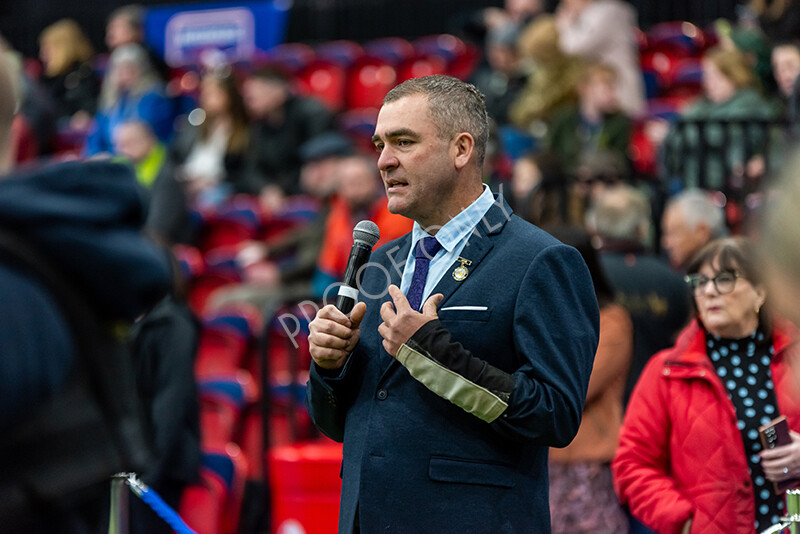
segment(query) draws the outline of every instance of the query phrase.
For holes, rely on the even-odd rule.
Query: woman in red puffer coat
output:
[[[680,335],[674,347],[654,356],[644,371],[632,395],[620,435],[620,444],[612,466],[615,488],[622,503],[628,506],[634,516],[659,533],[703,533],[748,534],[768,528],[783,512],[783,497],[774,494],[772,482],[800,477],[800,434],[791,431],[791,444],[764,451],[759,438],[758,427],[784,414],[791,429],[800,429],[800,390],[788,368],[787,351],[795,335],[784,322],[772,327],[762,307],[767,297],[754,266],[750,243],[742,238],[725,238],[708,244],[690,265],[687,281],[693,289],[698,316]]]

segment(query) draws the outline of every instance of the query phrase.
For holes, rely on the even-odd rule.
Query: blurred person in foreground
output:
[[[414,220],[413,231],[373,252],[359,289],[359,301],[347,316],[331,304],[322,308],[310,324],[309,348],[313,361],[306,396],[312,419],[324,434],[344,444],[339,532],[438,533],[549,532],[547,449],[566,446],[578,431],[598,336],[598,311],[590,274],[578,252],[513,214],[502,197],[495,197],[481,179],[489,128],[484,99],[474,86],[451,77],[438,75],[407,80],[387,93],[372,137],[391,212]]]
[[[566,448],[551,448],[549,458],[551,526],[553,534],[594,534],[602,532],[624,534],[628,532],[628,520],[620,505],[614,490],[610,466],[617,447],[623,414],[622,402],[628,370],[631,362],[633,346],[633,329],[630,316],[626,309],[614,301],[614,291],[604,274],[597,253],[591,243],[589,235],[581,228],[561,227],[550,230],[553,236],[577,249],[586,262],[592,277],[600,311],[599,343],[589,384],[581,425],[574,440]]]
[[[629,185],[611,187],[595,198],[587,214],[586,225],[594,235],[604,272],[615,291],[617,300],[629,311],[633,322],[634,338],[634,352],[626,384],[624,398],[626,403],[642,371],[649,360],[656,352],[672,345],[676,335],[686,324],[690,317],[689,294],[680,276],[646,247],[650,233],[651,211],[647,197],[640,191]]]
[[[666,252],[673,269],[683,274],[693,257],[709,242],[718,238],[725,237],[728,233],[724,211],[715,201],[709,192],[698,189],[688,189],[669,199],[662,215],[661,226],[662,231],[661,242],[663,248]]]
[[[772,305],[774,310],[787,318],[800,327],[800,255],[800,244],[797,229],[800,224],[800,209],[800,181],[796,172],[800,167],[800,153],[796,151],[783,169],[778,182],[766,191],[768,195],[768,201],[762,213],[759,230],[759,256],[765,269],[767,285],[772,296]],[[796,374],[800,382],[800,368]]]
[[[787,322],[770,317],[764,306],[768,298],[750,241],[743,237],[716,239],[701,250],[690,263],[686,279],[693,292],[698,316],[680,335],[674,346],[655,355],[644,371],[631,398],[621,432],[619,448],[612,465],[616,489],[623,504],[629,506],[633,515],[658,532],[680,532],[741,534],[757,532],[777,523],[784,510],[783,496],[776,494],[772,483],[800,476],[800,392],[789,368],[786,353],[796,334]],[[758,429],[783,414],[788,419],[792,444],[763,450]]]
[[[163,254],[140,234],[146,210],[142,195],[130,168],[109,162],[67,163],[10,175],[7,160],[10,127],[16,107],[13,98],[0,98],[0,305],[0,463],[0,520],[3,532],[48,532],[83,533],[97,530],[107,509],[108,481],[115,472],[140,470],[149,465],[150,456],[133,380],[132,361],[120,337],[134,320],[167,292],[169,270]],[[0,57],[0,95],[11,95],[5,62]]]

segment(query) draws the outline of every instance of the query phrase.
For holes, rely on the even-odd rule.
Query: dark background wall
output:
[[[502,0],[295,0],[289,17],[288,40],[312,42],[335,39],[352,39],[362,41],[383,36],[402,36],[411,38],[450,30],[458,15],[483,6],[502,5]],[[61,18],[70,17],[78,20],[99,51],[104,49],[103,35],[106,18],[113,9],[131,2],[123,0],[0,0],[0,31],[14,47],[30,57],[38,52],[37,38],[43,28]],[[639,12],[640,26],[646,28],[659,21],[676,20],[689,20],[703,26],[719,17],[733,17],[737,0],[631,0]],[[189,0],[139,0],[141,5],[188,4]]]

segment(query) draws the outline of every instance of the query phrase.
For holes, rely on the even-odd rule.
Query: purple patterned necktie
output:
[[[418,241],[414,251],[415,259],[415,264],[413,277],[407,293],[407,298],[412,309],[419,310],[422,303],[422,299],[429,267],[430,260],[432,259],[441,247],[441,244],[437,241],[435,237],[426,237]]]

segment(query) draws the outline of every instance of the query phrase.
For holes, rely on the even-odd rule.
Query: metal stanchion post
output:
[[[117,473],[112,479],[111,485],[110,506],[110,514],[108,534],[129,534],[129,491],[127,485],[127,481],[130,475],[127,473]]]

